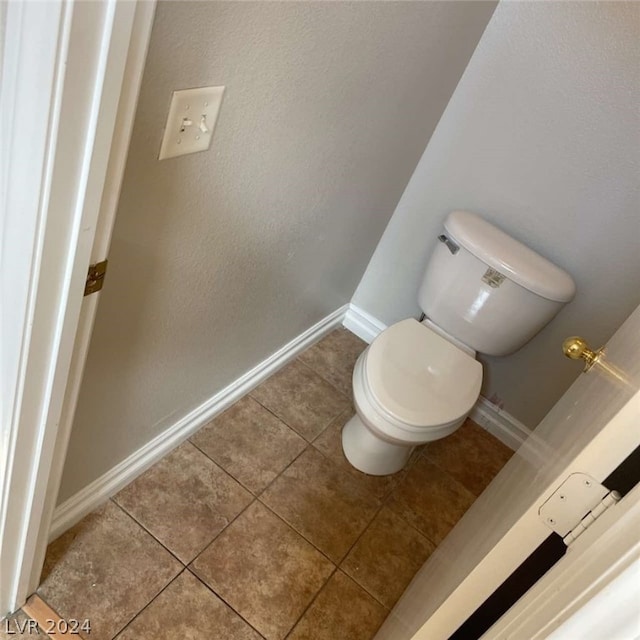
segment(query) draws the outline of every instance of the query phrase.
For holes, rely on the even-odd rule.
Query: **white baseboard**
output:
[[[480,396],[469,417],[480,426],[496,437],[507,446],[514,450],[518,449],[530,434],[530,430],[515,418],[491,403],[485,398]],[[355,305],[350,304],[343,322],[344,326],[369,344],[388,326]]]
[[[477,424],[493,435],[504,444],[513,450],[517,450],[531,434],[531,430],[507,412],[502,410],[498,407],[482,396],[481,395],[473,408],[469,416]]]
[[[369,344],[387,326],[366,312],[351,304],[343,306],[294,339],[268,358],[206,401],[126,459],[60,505],[55,510],[49,540],[55,539],[119,491],[207,423],[271,375],[329,332],[341,324]],[[481,396],[470,414],[470,418],[497,438],[507,446],[515,450],[522,444],[531,431],[508,413],[501,410]]]
[[[268,358],[216,394],[92,483],[71,497],[55,509],[49,540],[55,539],[128,484],[212,419],[225,410],[275,372],[335,328],[341,325],[350,305],[344,305],[284,346]]]
[[[378,336],[388,326],[381,322],[365,311],[353,304],[349,304],[344,318],[343,325],[353,333],[369,344]]]

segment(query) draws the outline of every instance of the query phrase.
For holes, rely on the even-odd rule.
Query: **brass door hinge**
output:
[[[107,260],[105,260],[89,266],[89,267],[84,290],[84,296],[92,294],[102,289],[107,269]]]

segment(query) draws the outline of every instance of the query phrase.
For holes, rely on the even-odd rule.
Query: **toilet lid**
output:
[[[415,426],[438,425],[454,421],[467,413],[478,399],[482,377],[482,366],[478,361],[430,329],[414,319],[407,319],[393,325],[381,333],[368,348],[365,364],[365,374],[369,389],[377,402],[391,415],[404,423]]]

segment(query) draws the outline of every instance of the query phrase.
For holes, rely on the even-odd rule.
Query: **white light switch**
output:
[[[159,155],[159,160],[209,149],[225,86],[217,86],[175,91],[173,93],[168,117]]]

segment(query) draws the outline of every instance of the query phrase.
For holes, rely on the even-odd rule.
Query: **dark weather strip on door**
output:
[[[567,548],[561,536],[552,532],[533,552],[476,610],[450,637],[449,640],[477,640],[512,606],[565,555]],[[633,489],[640,481],[640,447],[637,447],[602,483],[607,489],[616,491],[623,497]]]

